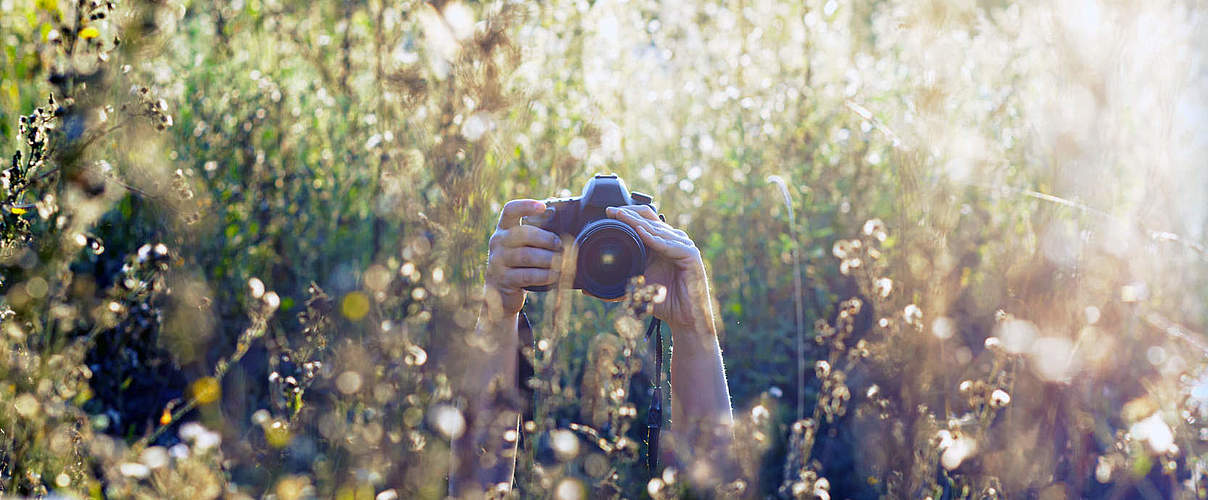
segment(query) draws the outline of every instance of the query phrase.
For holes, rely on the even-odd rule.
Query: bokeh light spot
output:
[[[345,295],[341,303],[341,313],[348,319],[352,321],[359,321],[368,314],[370,307],[369,298],[363,293],[356,290]]]
[[[197,400],[199,404],[208,404],[219,400],[221,396],[221,387],[219,382],[213,377],[203,377],[193,382],[190,387],[193,397]]]

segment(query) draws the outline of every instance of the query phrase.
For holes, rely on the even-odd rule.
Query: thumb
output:
[[[500,217],[498,225],[499,229],[509,229],[518,225],[522,217],[542,214],[546,209],[545,203],[540,201],[529,199],[518,199],[507,202],[503,208]]]

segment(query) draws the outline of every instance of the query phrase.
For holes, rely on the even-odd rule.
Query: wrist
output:
[[[512,310],[484,305],[480,312],[478,320],[478,329],[486,328],[492,331],[498,331],[508,329],[508,327],[514,328],[519,316],[519,310]]]
[[[676,315],[667,321],[668,325],[675,331],[681,331],[696,336],[708,338],[715,338],[716,334],[708,282],[701,266],[697,271],[687,272],[681,276],[681,285],[687,292],[681,303],[685,312]]]
[[[487,285],[485,289],[484,298],[475,327],[474,336],[478,342],[485,350],[492,351],[500,349],[507,351],[514,351],[519,343],[518,334],[518,320],[521,307],[517,306],[509,306],[506,295],[500,293],[497,288]]]
[[[484,285],[483,303],[480,313],[479,319],[481,323],[484,319],[493,324],[504,323],[510,320],[513,325],[523,307],[525,296],[525,290],[507,289],[489,282]]]
[[[712,315],[706,312],[694,316],[692,319],[675,322],[668,322],[667,325],[671,330],[674,338],[686,340],[695,340],[695,343],[710,343],[717,338],[716,329],[713,323]]]
[[[493,335],[498,332],[507,332],[511,334],[507,335],[503,335],[503,337],[515,337],[515,333],[519,316],[519,311],[512,311],[486,305],[484,305],[481,310],[477,321],[476,330],[480,333],[491,333],[493,337],[499,335]]]

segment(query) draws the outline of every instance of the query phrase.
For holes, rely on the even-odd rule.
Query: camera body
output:
[[[630,205],[648,205],[653,208],[652,197],[642,193],[628,191],[623,181],[615,175],[595,175],[586,185],[581,196],[546,200],[547,210],[541,215],[525,217],[521,223],[537,226],[560,235],[573,235],[577,255],[573,288],[582,290],[588,294],[606,300],[618,299],[624,295],[630,279],[644,273],[650,257],[641,238],[628,224],[608,217],[606,208]],[[526,287],[529,291],[548,291],[552,286]]]

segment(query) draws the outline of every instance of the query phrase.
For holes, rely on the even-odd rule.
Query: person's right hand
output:
[[[503,313],[503,318],[510,318],[520,312],[525,300],[525,287],[555,284],[558,278],[562,245],[556,234],[535,226],[520,224],[521,217],[545,213],[546,206],[543,202],[529,199],[511,200],[503,207],[497,227],[490,239],[487,268],[485,275],[486,297],[488,306],[493,310],[496,303],[501,308],[491,312]]]

